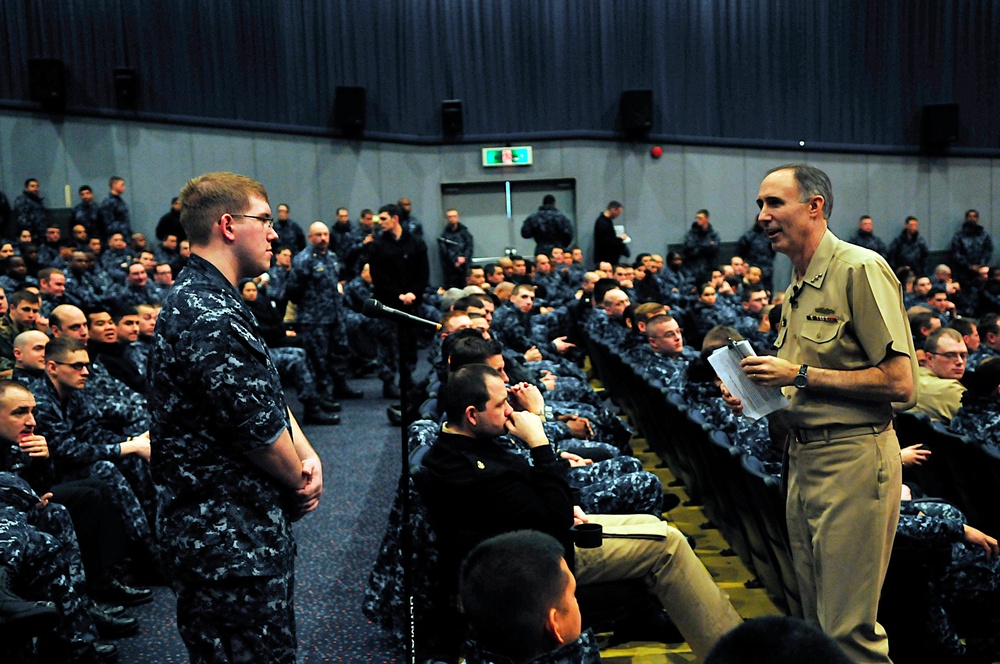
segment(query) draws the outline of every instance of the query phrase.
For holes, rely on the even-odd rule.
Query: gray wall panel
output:
[[[871,156],[868,161],[868,214],[872,215],[875,233],[888,244],[901,232],[905,218],[911,215],[917,217],[920,223],[920,233],[926,238],[932,237],[936,226],[941,226],[930,215],[929,175],[925,165],[912,161],[890,156]]]
[[[148,234],[150,245],[155,245],[154,230],[159,218],[169,210],[171,199],[177,195],[187,180],[192,177],[192,140],[189,131],[175,131],[154,125],[136,126],[129,136],[128,149],[132,166],[131,180],[127,182],[126,198],[130,205],[134,230]]]
[[[315,141],[310,138],[260,135],[254,138],[253,144],[257,178],[266,185],[272,208],[272,214],[277,215],[277,206],[282,203],[289,205],[291,219],[297,221],[305,231],[311,222],[317,219],[333,219],[335,203],[323,200],[320,189],[315,186],[316,162]],[[316,214],[325,207],[330,208],[328,217]]]
[[[254,150],[254,134],[192,129],[192,175],[220,171],[227,171],[255,177],[257,172]]]
[[[733,186],[733,177],[742,171],[742,151],[712,148],[707,148],[694,154],[690,151],[686,153],[684,174],[685,206],[670,219],[671,223],[679,225],[683,233],[687,233],[695,219],[696,211],[703,208],[709,210],[712,227],[719,233],[722,242],[734,242],[742,233],[745,227],[747,197],[741,186]],[[683,235],[677,240],[682,241]]]
[[[48,206],[65,207],[64,187],[68,183],[63,129],[64,125],[55,123],[49,120],[22,114],[0,115],[0,143],[6,162],[4,190],[13,204],[15,198],[23,192],[25,178],[33,177],[38,179],[42,194]],[[100,192],[101,188],[94,183],[95,191]]]

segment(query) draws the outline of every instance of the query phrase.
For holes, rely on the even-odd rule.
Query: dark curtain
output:
[[[920,110],[926,103],[959,102],[962,133],[958,148],[974,153],[996,153],[1000,145],[1000,39],[1000,0],[605,0],[300,0],[284,2],[257,0],[6,0],[0,4],[0,102],[9,107],[28,108],[27,60],[38,57],[63,58],[71,73],[67,112],[117,114],[112,78],[113,67],[133,67],[140,73],[141,99],[134,117],[319,133],[330,132],[335,86],[362,86],[368,90],[367,137],[432,142],[441,139],[440,101],[463,99],[465,139],[498,141],[545,137],[613,137],[619,96],[623,89],[649,88],[654,91],[653,138],[686,142],[769,145],[808,143],[809,147],[852,150],[906,149],[918,145]]]

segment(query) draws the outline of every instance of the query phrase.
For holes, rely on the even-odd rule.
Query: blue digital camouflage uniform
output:
[[[15,199],[12,210],[18,231],[28,230],[31,234],[33,241],[38,242],[44,237],[45,229],[48,223],[48,215],[42,197],[24,192]]]
[[[101,271],[111,276],[112,280],[119,283],[124,282],[129,266],[133,261],[133,252],[127,247],[123,249],[115,249],[108,247],[101,255],[98,262]]]
[[[233,285],[211,264],[194,253],[166,302],[158,320],[149,365],[149,399],[152,424],[152,466],[159,499],[158,529],[165,567],[178,596],[178,626],[193,661],[220,661],[228,649],[233,662],[295,662],[296,639],[292,600],[295,547],[287,507],[295,497],[248,460],[246,453],[274,444],[290,424],[279,376],[270,358],[256,320]]]
[[[103,243],[108,236],[104,228],[103,222],[98,205],[94,203],[86,204],[80,201],[72,210],[69,224],[70,230],[75,225],[83,225],[87,230],[87,237],[100,237]]]
[[[70,271],[66,273],[66,289],[64,295],[68,303],[75,305],[85,311],[103,301],[104,289],[100,281],[93,275],[89,273],[78,275]]]
[[[60,615],[50,624],[44,625],[45,634],[39,637],[37,647],[39,662],[69,662],[86,661],[93,656],[93,646],[98,637],[96,629],[87,611],[87,602],[77,589],[79,585],[71,573],[73,543],[61,540],[28,521],[39,499],[28,485],[13,474],[0,472],[0,559],[10,572],[11,590],[25,599],[51,601],[56,605]],[[42,512],[54,507],[65,512],[61,507],[50,504]],[[5,648],[14,644],[8,640],[5,644]]]
[[[105,233],[109,236],[115,233],[122,233],[127,242],[131,237],[133,233],[130,221],[130,216],[129,207],[121,197],[110,193],[101,203],[99,209],[104,223]]]
[[[553,205],[541,205],[538,210],[524,220],[521,230],[521,237],[527,239],[534,239],[536,244],[534,255],[542,254],[551,255],[552,247],[568,247],[572,241],[574,234],[573,224],[566,215],[561,212]]]
[[[298,294],[296,320],[302,343],[308,355],[315,380],[320,389],[328,391],[337,378],[345,376],[350,350],[347,344],[347,332],[344,319],[343,297],[337,289],[340,266],[334,252],[330,250],[321,253],[309,246],[294,257],[289,289]]]
[[[644,471],[640,460],[630,456],[620,456],[615,458],[597,462],[591,465],[569,469],[567,480],[571,487],[578,491],[580,507],[587,513],[602,514],[631,514],[642,513],[658,516],[662,514],[663,487],[660,481],[654,474]]]
[[[285,311],[288,300],[287,289],[289,278],[292,270],[276,265],[270,268],[267,273],[269,278],[266,288],[267,295],[278,307],[279,312],[284,316]]]
[[[883,240],[873,233],[864,231],[859,228],[847,241],[875,252],[882,256],[883,258],[887,258],[888,254],[888,249]]]
[[[60,246],[50,244],[46,242],[38,247],[38,261],[41,266],[54,267],[62,270],[66,268],[67,263],[61,256]]]
[[[761,462],[763,469],[774,476],[780,476],[782,463],[782,452],[772,446],[767,417],[753,421],[745,417],[737,417],[726,406],[721,397],[721,391],[715,382],[700,382],[686,381],[683,395],[690,408],[701,415],[714,428],[727,434],[731,443]]]
[[[990,448],[995,452],[1000,453],[1000,402],[993,398],[979,396],[968,389],[962,396],[962,405],[956,413],[949,424],[949,428],[955,433],[967,436]]]
[[[36,433],[46,437],[57,481],[89,478],[101,481],[108,492],[109,501],[119,510],[129,540],[151,554],[156,552],[152,526],[156,508],[156,499],[148,464],[137,455],[120,456],[120,443],[128,436],[105,429],[89,407],[82,391],[71,391],[65,407],[60,401],[51,380],[46,376],[25,383],[36,398]]]
[[[966,371],[973,371],[986,359],[1000,355],[998,352],[982,343],[981,344],[978,349],[969,353],[969,355],[966,366]]]
[[[461,288],[465,286],[465,277],[466,267],[470,265],[474,252],[474,240],[472,235],[464,224],[458,223],[454,229],[448,223],[438,239],[438,250],[444,278],[445,287],[456,287]],[[459,257],[464,257],[467,261],[459,267],[455,268],[455,263]]]
[[[275,255],[283,247],[291,248],[293,256],[302,251],[307,245],[305,234],[301,228],[297,223],[290,219],[282,221],[281,219],[275,217],[274,224],[274,230],[278,234],[278,238],[272,243],[272,249]]]
[[[769,239],[761,225],[755,222],[736,242],[736,253],[750,266],[755,266],[761,268],[761,285],[770,290],[773,286],[773,265],[776,253]]]
[[[983,549],[964,544],[964,515],[952,505],[941,501],[902,501],[900,519],[897,528],[897,546],[917,548],[939,545],[951,545],[951,559],[940,578],[931,578],[930,606],[927,623],[935,639],[949,655],[957,657],[967,656],[972,661],[995,661],[1000,654],[1000,614],[997,610],[997,602],[1000,597],[1000,557],[987,558]]]
[[[707,228],[703,228],[695,221],[685,236],[683,251],[685,265],[689,272],[699,278],[706,278],[717,265],[721,241],[720,237],[710,223]]]
[[[312,403],[319,399],[314,378],[310,368],[305,350],[297,347],[268,348],[271,359],[284,383],[297,387],[299,400],[305,403]]]
[[[161,297],[159,289],[153,282],[147,281],[145,285],[140,287],[130,282],[125,283],[112,290],[105,298],[105,303],[134,307],[143,304],[161,304]]]
[[[907,265],[919,277],[927,274],[927,267],[926,262],[930,252],[927,244],[923,237],[917,232],[912,235],[904,228],[896,238],[891,242],[886,256],[890,265],[894,270]]]

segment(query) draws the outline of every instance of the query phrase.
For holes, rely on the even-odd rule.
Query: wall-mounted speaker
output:
[[[632,137],[641,137],[647,135],[652,128],[653,116],[653,92],[649,89],[639,89],[635,90],[626,90],[622,92],[619,103],[618,120],[618,127],[621,132]]]
[[[464,131],[464,127],[462,101],[455,99],[442,101],[441,106],[441,111],[442,133],[445,138],[454,138],[462,135]]]
[[[65,109],[67,100],[66,64],[60,59],[44,59],[40,58],[28,60],[29,93],[32,100],[40,103],[43,109],[51,111],[61,111]]]
[[[944,153],[950,145],[958,140],[959,132],[959,105],[954,103],[923,105],[921,121],[921,144],[924,150],[931,153]]]
[[[353,136],[360,136],[364,131],[366,123],[366,110],[367,102],[366,87],[338,86],[335,91],[333,121],[334,127],[340,130],[344,135]]]
[[[119,108],[133,109],[137,106],[140,92],[139,85],[139,78],[137,70],[130,68],[115,68],[113,74],[115,96]]]

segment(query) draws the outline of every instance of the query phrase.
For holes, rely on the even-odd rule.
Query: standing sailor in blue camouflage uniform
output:
[[[160,313],[149,363],[149,398],[153,429],[153,473],[160,497],[158,527],[163,539],[163,559],[177,596],[178,627],[193,662],[295,662],[296,644],[293,601],[295,545],[290,523],[316,508],[322,491],[322,464],[284,402],[280,380],[254,318],[235,289],[239,279],[258,276],[268,268],[272,255],[270,243],[276,238],[265,188],[251,179],[229,173],[209,173],[189,181],[181,192],[181,222],[191,243],[192,255]]]
[[[129,207],[121,197],[126,188],[125,179],[113,175],[109,180],[109,195],[100,203],[100,211],[104,224],[105,232],[109,234],[116,233],[122,233],[125,238],[132,236]]]
[[[569,218],[555,207],[556,200],[553,195],[548,194],[543,197],[543,203],[538,210],[524,220],[521,230],[521,237],[527,239],[534,239],[536,244],[534,254],[543,254],[550,255],[553,247],[569,247],[574,234],[573,224]]]
[[[342,295],[338,286],[340,266],[335,253],[329,249],[329,229],[323,222],[315,222],[309,227],[308,246],[294,257],[288,290],[289,297],[298,304],[296,319],[298,330],[309,358],[314,377],[322,392],[336,398],[361,398],[363,394],[350,388],[346,382],[345,376],[350,350],[348,346]]]

